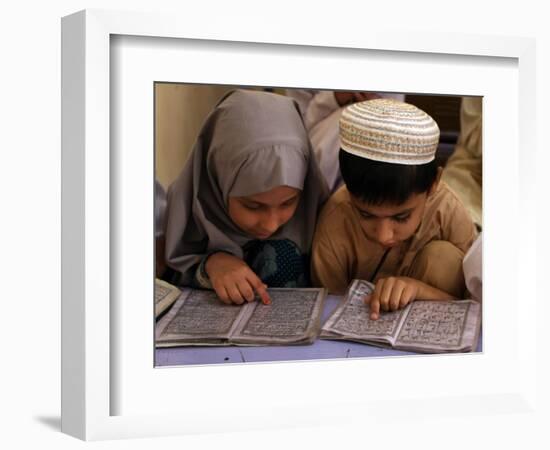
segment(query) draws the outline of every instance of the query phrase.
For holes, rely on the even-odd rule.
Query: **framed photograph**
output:
[[[261,86],[236,86],[161,82],[155,84],[155,312],[155,367],[195,364],[224,364],[398,356],[452,352],[482,351],[480,304],[466,302],[416,302],[414,313],[408,306],[384,315],[383,321],[371,320],[364,299],[378,281],[393,275],[412,276],[444,291],[432,295],[481,298],[464,290],[463,260],[482,227],[482,97],[358,91],[340,91]],[[309,228],[302,212],[307,211],[315,219],[332,194],[338,199],[345,195],[344,174],[340,172],[339,122],[345,108],[366,107],[370,105],[393,110],[392,127],[398,119],[411,126],[411,118],[397,115],[405,108],[437,126],[436,135],[430,147],[431,162],[423,168],[433,182],[442,180],[426,205],[426,211],[411,218],[411,207],[402,204],[387,203],[384,208],[400,218],[386,228],[400,240],[389,244],[387,231],[380,235],[371,220],[364,222],[365,231],[351,208],[342,207],[344,221],[322,226],[329,230],[330,249],[317,238],[322,218]],[[253,284],[249,284],[249,305],[242,293],[209,281],[197,263],[238,240],[243,242],[232,251],[244,253],[236,264],[246,263],[255,276],[261,276],[274,302],[268,305],[254,301]],[[456,257],[436,255],[442,274],[409,272],[425,265],[415,263],[424,247],[413,244],[412,235],[418,243],[445,238],[462,248]],[[402,195],[400,180],[418,166],[385,164],[384,196]],[[343,267],[333,262],[363,257],[356,272],[341,282]],[[308,183],[300,184],[298,167],[313,159]],[[345,232],[335,236],[334,228],[350,229],[349,223],[355,223],[359,232],[352,238]],[[209,250],[209,240],[215,240],[219,229],[227,241]],[[365,167],[354,187],[373,193],[364,187]],[[357,242],[357,254],[347,248],[346,242]],[[293,183],[296,188],[278,187],[281,182]],[[204,236],[196,237],[199,225],[205,230]],[[298,151],[309,157],[293,160]],[[227,262],[227,252],[217,256]],[[396,256],[410,251],[406,259]],[[381,208],[380,202],[366,207]],[[295,229],[301,229],[300,237],[293,234]],[[303,244],[303,238],[317,243]],[[331,248],[343,247],[339,254]],[[222,198],[228,198],[229,208]]]
[[[62,211],[62,431],[82,439],[90,440],[300,427],[368,424],[380,429],[387,425],[388,417],[429,421],[467,417],[475,412],[488,428],[498,429],[498,416],[505,413],[523,417],[538,414],[536,375],[536,288],[528,281],[533,269],[536,244],[534,235],[524,235],[521,241],[511,239],[520,227],[535,228],[535,188],[529,175],[535,168],[534,116],[535,112],[535,47],[532,39],[431,33],[407,33],[375,27],[366,32],[351,28],[344,34],[312,33],[306,37],[296,32],[270,34],[257,24],[239,28],[226,23],[207,29],[190,17],[88,10],[62,18]],[[155,271],[154,213],[155,177],[155,87],[159,83],[398,93],[483,98],[483,351],[478,353],[433,355],[425,357],[361,358],[166,367],[155,365],[154,275]]]

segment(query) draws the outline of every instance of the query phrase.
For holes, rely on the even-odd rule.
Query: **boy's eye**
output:
[[[406,214],[408,215],[400,216],[396,216],[393,218],[396,222],[400,223],[404,223],[405,222],[410,218],[410,214]]]
[[[360,212],[360,215],[362,219],[367,219],[365,220],[372,219],[373,217],[373,216],[369,214],[362,212]]]

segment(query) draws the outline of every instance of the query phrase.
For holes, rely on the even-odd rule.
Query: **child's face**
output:
[[[387,204],[375,205],[364,202],[354,196],[350,195],[352,203],[359,214],[361,226],[367,238],[385,248],[389,248],[395,246],[411,237],[416,231],[422,219],[427,198],[429,193],[413,194],[402,205]]]
[[[229,197],[228,204],[228,214],[235,224],[242,230],[248,234],[258,239],[267,239],[273,234],[283,225],[289,221],[294,214],[298,205],[301,191],[298,189],[286,186],[280,186],[266,192],[244,197]]]

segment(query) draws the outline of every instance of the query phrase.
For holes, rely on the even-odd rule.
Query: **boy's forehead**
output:
[[[398,205],[390,202],[385,202],[378,204],[371,203],[364,201],[350,193],[350,198],[356,209],[370,214],[376,216],[384,217],[397,215],[411,210],[421,205],[426,196],[425,194],[418,194],[414,193],[410,195],[406,201]]]

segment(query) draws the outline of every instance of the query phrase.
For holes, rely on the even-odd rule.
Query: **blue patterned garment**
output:
[[[256,240],[248,242],[243,249],[245,261],[264,283],[271,287],[306,287],[310,286],[309,275],[309,260],[307,256],[300,253],[299,249],[294,242],[286,239],[284,240]]]

